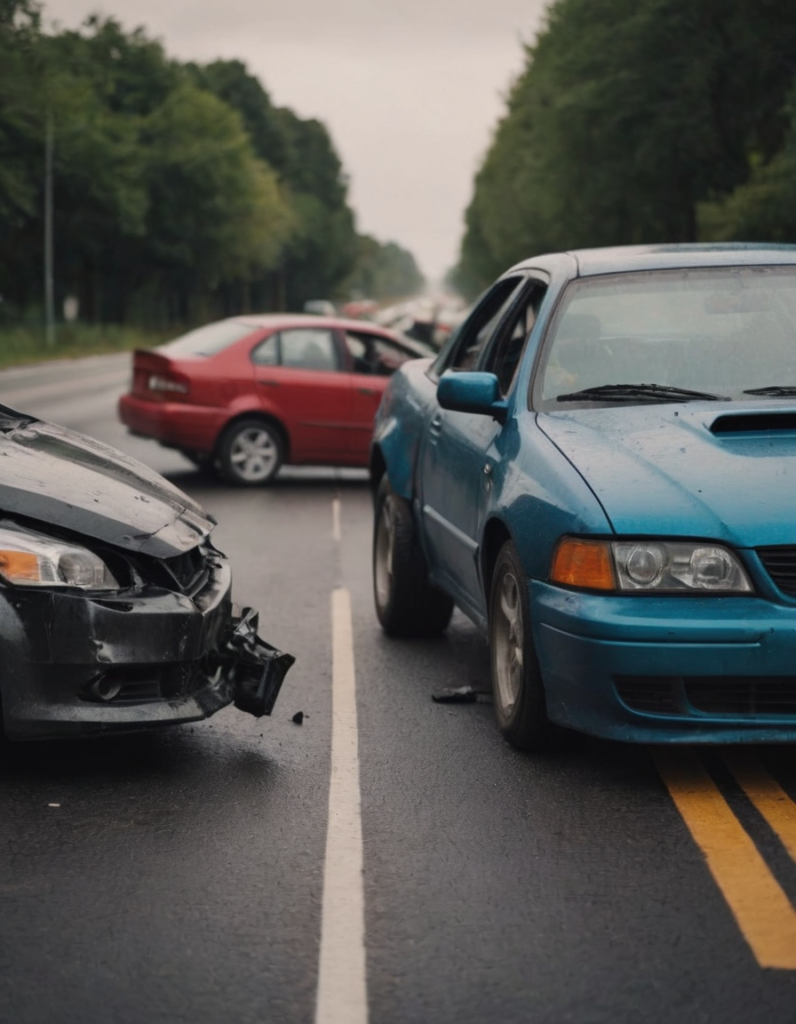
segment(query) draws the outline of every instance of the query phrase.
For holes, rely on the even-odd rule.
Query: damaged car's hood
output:
[[[581,474],[601,503],[617,534],[666,535],[721,539],[740,547],[796,543],[796,404],[768,403],[696,404],[588,408],[538,416],[538,424]]]
[[[120,547],[158,557],[169,557],[190,549],[209,534],[216,522],[194,501],[137,460],[80,433],[35,419],[0,405],[0,510],[9,515],[17,515],[67,529]]]

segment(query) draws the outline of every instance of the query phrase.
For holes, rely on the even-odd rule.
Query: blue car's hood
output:
[[[751,405],[707,403],[590,408],[538,415],[538,425],[581,473],[601,503],[617,534],[673,535],[721,539],[740,547],[796,543],[796,403],[769,402]]]

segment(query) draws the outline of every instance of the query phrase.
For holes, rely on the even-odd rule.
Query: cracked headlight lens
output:
[[[104,590],[119,589],[119,584],[103,561],[88,549],[33,532],[0,527],[0,577],[10,584],[24,586],[66,586],[89,590]]]

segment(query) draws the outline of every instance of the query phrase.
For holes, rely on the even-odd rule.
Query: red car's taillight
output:
[[[172,374],[160,373],[161,374],[154,373],[149,375],[147,382],[147,389],[151,392],[165,392],[179,394],[188,394],[190,390],[190,384],[188,378]]]

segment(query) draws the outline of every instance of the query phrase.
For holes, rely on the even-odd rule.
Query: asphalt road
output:
[[[115,357],[0,374],[0,401],[100,437],[145,460],[204,503],[219,519],[215,541],[234,560],[237,600],[261,609],[261,634],[297,657],[271,718],[257,721],[228,708],[202,725],[110,741],[14,746],[0,760],[0,1018],[1,1024],[304,1024],[544,1024],[648,1022],[796,1022],[796,781],[793,748],[759,748],[744,761],[732,750],[661,752],[569,736],[552,755],[528,756],[513,751],[498,735],[490,704],[440,705],[430,695],[447,686],[488,686],[487,644],[459,614],[443,639],[423,642],[390,642],[376,626],[370,590],[370,496],[364,475],[353,471],[291,471],[268,490],[238,491],[198,475],[179,455],[124,435],[113,410],[127,377],[126,360]]]

